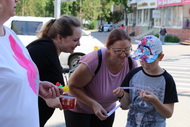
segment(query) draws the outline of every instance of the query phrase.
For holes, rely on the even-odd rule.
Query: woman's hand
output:
[[[41,81],[39,85],[39,94],[42,98],[46,99],[59,97],[63,92],[63,89],[61,88],[59,88],[52,83],[47,81]]]
[[[114,90],[113,91],[114,96],[116,96],[118,98],[122,98],[124,96],[124,92],[123,88],[119,87]]]
[[[104,120],[108,118],[107,113],[107,112],[99,103],[95,102],[92,108],[93,108],[95,114],[100,120]]]
[[[121,103],[121,107],[124,111],[125,110],[129,109],[130,102],[129,101],[129,94],[122,89],[124,88],[119,87],[114,90],[113,91],[114,96],[116,96],[119,100],[119,102]]]

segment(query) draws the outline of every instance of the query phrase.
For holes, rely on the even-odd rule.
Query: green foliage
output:
[[[61,15],[72,15],[70,9],[71,6],[72,8],[72,3],[74,2],[69,1],[71,2],[62,2],[61,5]]]
[[[108,2],[113,2],[114,4],[112,5],[118,5],[123,6],[123,8],[122,13],[126,15],[126,18],[128,13],[132,13],[132,7],[129,7],[128,4],[128,0],[104,0]],[[119,21],[125,17],[121,14],[117,16],[119,17],[115,22],[114,18],[111,19],[114,24],[116,21],[119,22],[117,21],[119,18]],[[126,21],[126,25],[127,23],[129,21]]]
[[[48,17],[54,17],[54,1],[52,0],[47,0],[45,8],[44,12],[45,10],[45,16]]]
[[[172,35],[166,35],[165,40],[165,42],[170,42],[175,43],[180,42],[180,38],[176,37],[178,36]],[[159,34],[157,33],[153,35],[157,37],[159,38]]]
[[[86,20],[93,20],[98,18],[98,16],[101,12],[100,8],[101,6],[100,7],[101,3],[100,5],[100,0],[82,0],[82,4],[81,8],[82,18]]]
[[[109,25],[111,23],[113,18],[112,19],[111,6],[115,3],[111,0],[109,1],[103,0],[101,0],[100,12],[99,17],[101,17],[101,20],[107,21]]]
[[[80,10],[80,6],[79,3],[78,3],[74,1],[75,2],[71,2],[73,3],[67,7],[69,7],[69,11],[70,11],[72,16],[77,16]]]
[[[127,5],[127,0],[77,0],[75,1],[61,2],[61,15],[70,15],[78,17],[80,17],[80,19],[89,20],[95,20],[99,19],[99,20],[108,22],[109,23],[115,23],[121,20],[121,17],[123,17],[123,13],[121,12],[116,12],[112,13],[111,10],[111,6],[114,5],[120,5],[124,6],[125,9],[123,10],[127,10],[128,13],[130,9]],[[16,14],[19,16],[27,16],[46,17],[53,17],[54,15],[54,4],[55,0],[20,0],[17,4],[17,10]],[[93,25],[92,24],[90,28],[92,28]]]
[[[38,16],[44,17],[48,17],[53,16],[54,12],[54,4],[53,0],[22,0],[21,2],[21,0],[17,3],[17,7],[16,14],[19,16],[35,16],[40,17]]]
[[[82,25],[88,29],[95,29],[98,22],[97,20],[91,20],[89,24],[84,24]]]
[[[166,35],[165,40],[165,42],[179,42],[181,40],[176,36],[170,35]]]
[[[153,36],[156,36],[158,38],[159,38],[159,34],[158,33]]]

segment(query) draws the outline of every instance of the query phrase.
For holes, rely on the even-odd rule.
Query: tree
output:
[[[70,9],[71,5],[72,7],[72,2],[62,2],[61,5],[61,15],[72,15]]]
[[[123,13],[120,11],[114,11],[114,13],[113,11],[111,15],[112,19],[112,22],[115,23],[119,22],[121,19],[122,16],[123,18]]]
[[[127,11],[131,9],[127,6],[127,0],[75,0],[77,1],[72,2],[74,1],[62,2],[61,5],[61,15],[70,15],[78,17],[84,21],[88,21],[89,22],[97,19],[101,21],[105,21],[109,23],[115,23],[119,21],[121,19],[118,17],[122,17],[123,15],[123,13],[117,12],[111,12],[111,6],[115,4],[124,6],[124,11]],[[54,15],[54,4],[55,0],[20,0],[17,5],[17,15],[19,16],[23,15],[24,16],[30,16],[53,17]],[[126,22],[127,25],[127,20],[125,20]]]
[[[128,26],[128,22],[127,13],[131,13],[132,10],[131,7],[129,7],[127,3],[128,3],[128,0],[105,0],[108,2],[112,1],[117,5],[121,5],[125,8],[123,9],[124,17],[124,25],[127,26]],[[126,26],[126,31],[128,29]]]
[[[82,19],[89,20],[97,19],[98,15],[99,14],[98,9],[100,6],[100,1],[98,0],[92,0],[94,1],[90,0],[78,0],[80,4],[80,8],[81,6],[80,11],[80,12],[82,15],[81,14],[82,18]]]
[[[101,0],[101,19],[107,21],[109,23],[113,22],[112,21],[112,19],[111,14],[112,16],[111,11],[111,7],[114,3],[110,0],[109,2],[105,0]]]
[[[78,16],[79,10],[80,12],[80,7],[79,3],[74,1],[74,3],[73,1],[71,5],[69,5],[69,9],[71,13],[72,16]]]
[[[54,0],[46,0],[46,5],[44,11],[45,9],[45,16],[50,17],[54,17]]]
[[[53,11],[54,7],[54,0],[20,0],[17,4],[17,11],[16,11],[18,16],[41,16],[46,17],[53,16],[54,12],[53,14],[54,10]]]

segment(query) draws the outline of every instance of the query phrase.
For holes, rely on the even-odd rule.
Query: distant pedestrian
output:
[[[103,28],[102,30],[103,24],[100,24],[99,27],[99,32],[102,32]]]
[[[103,33],[104,31],[104,24],[102,24],[101,29]]]
[[[185,29],[188,29],[190,24],[190,23],[189,19],[186,19],[185,24]]]
[[[125,28],[126,27],[122,24],[120,27],[120,29],[124,30]]]
[[[165,30],[164,25],[162,25],[162,28],[160,30],[160,39],[163,45],[165,42],[165,37],[167,33],[166,28]]]
[[[164,69],[159,66],[159,62],[163,59],[164,55],[162,49],[162,44],[160,40],[156,37],[151,35],[142,38],[135,53],[131,56],[136,60],[140,60],[141,67],[136,68],[132,70],[128,73],[121,86],[114,90],[113,92],[115,96],[122,96],[120,102],[123,109],[129,109],[127,123],[126,127],[166,127],[166,118],[170,118],[172,116],[174,108],[174,103],[178,102],[176,87],[173,77]],[[124,91],[122,87],[126,87],[131,88]]]

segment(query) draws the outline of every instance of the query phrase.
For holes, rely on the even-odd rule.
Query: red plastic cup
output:
[[[62,108],[65,109],[74,109],[76,105],[76,97],[71,96],[67,95],[61,95],[60,97],[60,101],[62,105]]]

